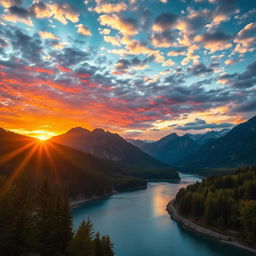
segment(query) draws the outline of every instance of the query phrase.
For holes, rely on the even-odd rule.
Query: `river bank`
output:
[[[92,201],[99,200],[103,200],[107,199],[111,196],[115,194],[125,192],[130,192],[145,189],[147,189],[147,186],[139,186],[137,187],[125,190],[118,191],[114,190],[110,193],[100,196],[93,196],[89,198],[79,200],[71,201],[70,200],[70,204],[71,208],[73,208],[77,207],[82,204],[91,202]]]
[[[172,219],[179,223],[181,226],[192,231],[208,237],[212,238],[221,242],[247,251],[256,255],[256,249],[247,246],[238,241],[234,238],[230,236],[221,234],[201,226],[196,224],[189,220],[179,215],[173,204],[173,200],[168,203],[167,208],[168,209],[166,209]]]

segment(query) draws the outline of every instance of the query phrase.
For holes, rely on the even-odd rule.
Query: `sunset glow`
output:
[[[256,10],[254,1],[244,0],[230,1],[218,0],[130,1],[111,1],[105,0],[81,1],[34,1],[0,0],[0,127],[43,140],[65,132],[71,128],[80,126],[90,130],[99,127],[118,133],[124,137],[148,139],[157,139],[171,132],[182,134],[186,132],[195,133],[232,127],[238,123],[246,120],[255,114],[255,76],[256,64],[255,60]]]

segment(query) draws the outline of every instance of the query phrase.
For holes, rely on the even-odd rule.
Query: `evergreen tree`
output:
[[[102,245],[104,252],[104,256],[112,256],[114,255],[113,246],[112,242],[111,241],[109,236],[107,235],[105,236],[103,236],[102,239]]]
[[[69,255],[72,256],[93,256],[94,254],[94,245],[93,241],[94,237],[93,238],[94,233],[91,221],[88,218],[87,222],[83,221],[75,234],[70,244],[69,249]]]
[[[104,256],[105,254],[104,255],[104,250],[100,236],[100,235],[97,231],[94,241],[94,256]]]

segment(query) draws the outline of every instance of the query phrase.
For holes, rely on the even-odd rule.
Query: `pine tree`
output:
[[[56,225],[56,218],[55,214],[56,212],[54,208],[56,200],[53,200],[53,194],[50,187],[49,182],[45,181],[40,190],[38,194],[38,198],[37,199],[38,203],[37,216],[37,220],[38,242],[38,252],[41,256],[56,255],[58,254],[58,237],[55,236],[58,234],[58,225]]]
[[[94,254],[94,245],[93,241],[94,237],[93,238],[94,233],[91,221],[89,219],[85,222],[84,220],[81,224],[79,228],[73,237],[68,250],[70,256],[93,256]]]
[[[100,235],[97,231],[94,241],[94,256],[104,256],[105,254],[104,255],[104,250],[100,236]]]
[[[102,245],[104,252],[104,256],[114,256],[113,245],[111,241],[109,236],[107,235],[105,236],[103,236],[102,239]]]

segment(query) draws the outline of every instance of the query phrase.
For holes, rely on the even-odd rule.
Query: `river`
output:
[[[178,183],[160,182],[149,182],[147,190],[141,190],[116,194],[105,200],[98,200],[83,204],[72,210],[75,229],[77,228],[83,219],[87,219],[89,217],[92,221],[96,230],[103,234],[109,234],[114,244],[116,256],[225,256],[229,255],[236,256],[244,256],[248,254],[240,250],[185,230],[172,220],[165,209],[168,202],[175,197],[176,192],[181,188],[197,181],[199,178],[195,176],[186,174],[180,174],[182,180]]]

